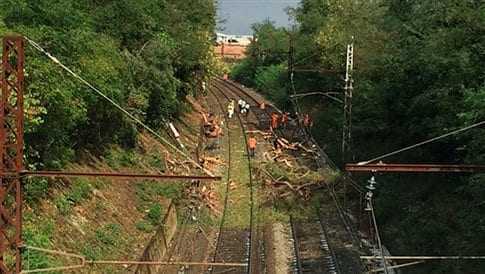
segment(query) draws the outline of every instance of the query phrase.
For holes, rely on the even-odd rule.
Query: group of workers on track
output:
[[[238,110],[240,114],[248,115],[250,111],[250,104],[245,101],[241,99],[239,100],[238,101]],[[230,100],[230,102],[227,107],[227,114],[229,119],[232,119],[236,110],[235,107],[235,102],[234,100]]]
[[[210,112],[209,115],[204,117],[204,128],[206,137],[211,138],[217,138],[223,135],[222,128],[222,121],[219,121],[217,117]],[[291,118],[289,112],[278,113],[274,112],[270,114],[270,128],[273,132],[281,127],[283,128],[287,128],[291,120],[295,120]],[[240,98],[237,102],[239,113],[247,116],[249,113],[251,108],[250,104]],[[247,143],[249,150],[249,155],[254,158],[255,154],[257,141],[253,133],[248,138]],[[307,128],[313,127],[313,121],[309,114],[304,114],[302,118],[295,121]],[[236,100],[231,99],[227,107],[227,115],[230,120],[234,116],[236,109]],[[261,110],[265,110],[266,106],[264,102],[259,106]]]
[[[281,127],[286,128],[287,128],[288,125],[290,121],[290,114],[289,112],[285,112],[281,114],[276,113],[272,113],[271,116],[270,127],[272,131],[273,131]],[[311,128],[313,125],[313,121],[310,116],[309,114],[305,114],[301,120],[298,120],[300,123],[302,125],[306,128]]]

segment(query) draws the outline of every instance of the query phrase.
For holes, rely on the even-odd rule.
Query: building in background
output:
[[[251,44],[253,40],[253,36],[249,35],[230,35],[221,33],[217,33],[216,40],[215,51],[216,55],[222,57],[222,58],[233,59],[239,60],[245,57],[246,48]]]
[[[217,37],[216,42],[219,44],[223,44],[221,43],[228,44],[236,44],[240,45],[247,46],[250,44],[253,39],[253,35],[231,35],[220,33],[216,33]]]

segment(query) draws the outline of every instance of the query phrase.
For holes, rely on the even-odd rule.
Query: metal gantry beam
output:
[[[26,171],[23,164],[24,132],[24,64],[25,60],[24,49],[25,45],[24,37],[17,35],[8,35],[3,38],[2,43],[3,48],[1,57],[0,76],[0,88],[1,92],[0,99],[0,273],[22,273],[22,256],[21,252],[24,247],[22,239],[22,209],[23,203],[22,178],[26,176],[37,177],[105,177],[123,179],[179,180],[203,180],[207,181],[220,180],[221,176],[214,176],[150,174],[120,173],[90,172],[40,171]]]
[[[163,180],[190,180],[213,181],[220,180],[223,178],[219,176],[184,175],[150,174],[124,173],[117,173],[95,172],[76,172],[54,171],[23,171],[19,174],[22,176],[39,177],[105,177],[109,178],[130,179],[140,179]],[[7,176],[10,174],[3,174]]]
[[[339,103],[343,104],[344,102],[340,99],[335,96],[337,96],[341,94],[338,92],[307,92],[305,93],[300,93],[292,95],[289,97],[296,99],[309,96],[318,95],[327,97]]]
[[[368,172],[375,173],[373,172],[388,173],[485,173],[485,165],[466,165],[444,164],[381,164],[377,164],[367,164],[363,165],[357,164],[346,164],[345,170],[349,172]]]
[[[3,46],[0,82],[1,87],[0,110],[0,173],[7,173],[19,174],[23,169],[23,148],[24,144],[23,131],[23,96],[24,66],[24,39],[20,36],[10,35],[3,38]],[[22,267],[21,263],[22,231],[22,189],[20,176],[14,176],[12,177],[0,177],[0,273],[20,273]]]

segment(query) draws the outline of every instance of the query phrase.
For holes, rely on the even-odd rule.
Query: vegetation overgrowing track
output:
[[[242,136],[244,140],[243,144],[245,148],[245,152],[247,160],[247,168],[249,184],[249,229],[227,227],[227,216],[230,211],[229,197],[231,193],[231,189],[232,175],[230,170],[234,168],[233,163],[234,160],[231,153],[233,145],[237,143],[231,140],[231,121],[226,116],[226,107],[231,99],[225,94],[224,89],[213,83],[209,92],[213,95],[221,109],[227,128],[229,147],[229,154],[231,155],[228,160],[228,176],[225,194],[223,214],[220,224],[218,236],[216,242],[216,247],[214,252],[213,261],[220,260],[231,262],[245,262],[249,264],[244,271],[231,267],[214,267],[210,269],[210,273],[251,273],[252,265],[252,248],[254,209],[253,192],[253,186],[251,170],[251,161],[247,145],[247,139],[246,132],[243,121],[239,114],[235,113]],[[221,100],[218,94],[225,98],[225,103]]]
[[[358,273],[362,273],[362,265],[358,255],[358,251],[360,244],[355,230],[351,224],[352,222],[344,208],[340,202],[335,188],[335,184],[331,184],[327,186],[329,195],[333,202],[331,207],[327,207],[324,214],[321,208],[317,208],[320,225],[327,236],[329,245],[333,248],[332,252],[335,264],[339,273],[347,273],[351,274]],[[328,166],[338,171],[338,168],[331,160],[321,148],[306,128],[301,131],[305,135],[305,139],[310,146],[316,148],[319,156],[314,158],[314,162],[319,169]],[[350,179],[345,177],[343,184],[350,183],[357,191],[361,191]],[[332,234],[327,233],[327,227],[332,229]]]
[[[322,240],[322,247],[320,249],[322,253],[320,261],[326,266],[326,273],[361,273],[361,264],[356,253],[359,245],[359,241],[354,230],[349,217],[340,202],[334,184],[328,185],[328,193],[332,201],[333,206],[325,209],[317,208],[318,215],[311,223],[318,228],[319,233],[313,233],[313,237]],[[306,128],[301,128],[298,137],[308,144],[307,145],[316,149],[317,153],[312,162],[316,168],[323,168],[329,166],[334,169],[338,169],[312,136]],[[250,102],[254,102],[258,107],[262,102],[242,88],[230,81],[226,81],[218,79],[217,83],[228,89],[234,94]],[[259,121],[266,120],[266,125],[269,125],[269,118],[272,112],[282,113],[274,105],[267,105],[264,111],[256,107],[252,109]],[[300,266],[301,273],[306,271],[304,265],[306,265],[305,258],[302,258],[301,252],[295,250],[296,260],[295,264]],[[303,245],[299,241],[298,237],[296,234],[295,247]],[[348,245],[352,245],[352,251],[347,250]],[[298,230],[297,226],[293,227]]]
[[[204,258],[209,251],[212,244],[213,233],[210,227],[201,221],[201,214],[194,205],[186,205],[182,214],[183,216],[173,239],[168,246],[165,256],[165,261],[204,261]],[[160,267],[158,273],[178,273],[182,270],[186,273],[201,273],[207,268],[203,266],[181,266],[167,265]],[[198,135],[196,151],[197,158],[202,157],[205,141],[203,128],[200,125],[197,130],[181,119],[180,121],[193,135]],[[230,146],[228,151],[230,159]],[[210,104],[206,100],[205,104]],[[230,135],[228,141],[230,145]]]

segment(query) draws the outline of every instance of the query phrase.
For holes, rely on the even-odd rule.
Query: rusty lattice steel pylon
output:
[[[21,269],[22,226],[22,190],[20,173],[23,169],[23,147],[24,143],[23,134],[23,93],[24,71],[24,41],[22,36],[11,36],[3,37],[3,50],[0,81],[1,85],[0,122],[0,239],[0,273],[20,273]]]

